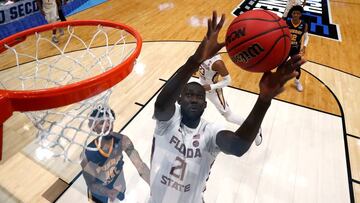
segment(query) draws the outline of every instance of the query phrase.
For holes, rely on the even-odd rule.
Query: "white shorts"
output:
[[[58,12],[56,7],[56,6],[49,9],[47,9],[43,8],[45,15],[45,19],[46,19],[48,23],[52,23],[57,21],[58,17]]]
[[[209,91],[206,92],[206,97],[215,105],[218,110],[222,115],[229,111],[229,106],[226,101],[224,97],[222,88],[218,89]]]

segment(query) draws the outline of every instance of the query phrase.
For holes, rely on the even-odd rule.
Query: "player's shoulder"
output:
[[[154,136],[161,136],[166,135],[180,125],[181,121],[181,114],[180,105],[176,103],[175,105],[175,109],[173,114],[169,120],[163,121],[159,120],[155,118],[156,122],[156,124],[154,132]]]
[[[158,124],[162,123],[167,125],[172,123],[174,120],[178,120],[181,116],[181,112],[180,108],[181,109],[180,105],[176,102],[174,106],[175,106],[175,109],[172,116],[167,120],[160,120],[156,118],[153,115],[153,119],[155,119],[156,120]]]
[[[83,153],[83,154],[86,158],[88,161],[95,162],[99,159],[98,155],[98,151],[94,150],[85,149]],[[95,139],[87,145],[89,149],[90,148],[94,148],[93,149],[97,148],[96,143],[95,145],[95,140],[98,140],[96,139]]]
[[[122,139],[125,135],[122,134],[118,132],[116,132],[112,131],[114,132],[110,132],[111,136],[112,136],[116,139]]]
[[[121,133],[117,132],[111,132],[111,136],[112,135],[114,139],[114,143],[118,143],[122,142],[121,143],[125,142],[129,142],[130,140],[131,139],[127,136]]]
[[[308,27],[308,23],[306,21],[302,20],[302,22],[305,28]]]
[[[202,122],[203,122],[202,127],[204,132],[208,132],[210,134],[216,134],[220,131],[225,129],[224,125],[221,124],[216,122],[210,122],[203,119]]]
[[[305,27],[306,25],[307,27],[307,24],[305,20],[301,20],[301,21],[300,25]]]
[[[116,133],[118,135],[114,138],[116,139],[115,142],[115,148],[117,148],[117,146],[121,147],[122,150],[126,150],[129,146],[133,146],[133,144],[129,136],[125,135],[126,134]]]
[[[220,54],[217,54],[212,57],[213,61],[223,60],[222,59]]]
[[[292,26],[292,23],[290,18],[288,18],[285,20],[288,26]]]

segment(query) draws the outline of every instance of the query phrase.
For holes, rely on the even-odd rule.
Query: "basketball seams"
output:
[[[277,16],[277,15],[267,10],[264,10],[264,13],[268,14],[270,16],[274,19],[280,19],[278,20],[279,22],[281,18]],[[274,17],[274,15],[275,15],[275,16]]]
[[[253,66],[254,66],[254,67],[258,64],[262,62],[262,61],[266,59],[266,58],[271,52],[274,47],[278,44],[281,39],[282,38],[287,39],[285,38],[290,38],[288,35],[284,34],[285,35],[280,36],[274,43],[270,49],[266,54],[266,55],[261,58],[261,59],[254,64],[250,65]]]
[[[245,18],[247,19],[242,19],[232,22],[232,25],[231,23],[230,27],[235,24],[239,22],[241,22],[251,20],[263,21],[268,22],[278,22],[282,19],[278,18],[280,19],[270,20],[259,18]]]
[[[286,37],[284,37],[284,48],[283,53],[284,57],[282,59],[281,63],[283,63],[285,59],[286,60],[288,57],[288,52],[286,55],[286,49],[287,45],[286,47],[287,42],[286,41]],[[279,20],[278,22],[277,20],[277,22],[280,28],[281,27],[283,26],[280,24],[281,17],[280,19],[277,15],[275,18],[272,14],[274,13],[265,10],[265,13],[269,15],[275,19],[276,19],[277,16]],[[283,35],[287,35],[286,34],[282,28]],[[286,27],[288,27],[287,25]]]
[[[226,36],[226,47],[229,55],[232,61],[243,69],[253,72],[262,72],[273,69],[280,65],[287,57],[287,53],[289,49],[291,35],[288,30],[288,26],[282,19],[272,12],[261,10],[261,12],[249,12],[248,15],[239,16],[232,22],[228,28]],[[247,32],[244,31],[247,27]],[[269,62],[267,66],[267,61]]]
[[[285,28],[283,27],[285,26],[281,27],[274,28],[270,30],[264,31],[266,32],[259,33],[259,34],[254,36],[250,38],[235,45],[228,50],[228,52],[232,51],[232,50],[241,45],[256,38],[269,33],[276,31],[280,29]],[[285,27],[287,27],[286,25]]]

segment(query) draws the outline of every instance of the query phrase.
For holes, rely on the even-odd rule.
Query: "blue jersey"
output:
[[[289,28],[291,35],[291,47],[292,49],[296,49],[300,50],[301,46],[301,40],[304,33],[305,33],[306,23],[301,20],[299,24],[295,25],[293,23],[290,18],[290,20],[287,20],[287,24]]]
[[[114,188],[119,190],[120,192],[124,192],[126,188],[126,185],[123,173],[123,164],[124,164],[121,145],[121,138],[115,137],[113,136],[114,141],[113,142],[113,148],[108,158],[98,151],[94,151],[86,150],[85,155],[88,161],[98,166],[96,169],[97,174],[98,174],[96,178],[96,182],[110,189]],[[96,139],[87,146],[93,148],[97,148],[97,145],[100,139]]]

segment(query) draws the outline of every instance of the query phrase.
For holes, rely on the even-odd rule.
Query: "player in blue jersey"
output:
[[[96,109],[94,109],[90,115],[89,123],[88,124],[91,130],[96,133],[104,136],[100,136],[87,145],[88,147],[83,154],[83,159],[81,163],[85,180],[88,187],[88,193],[89,201],[92,202],[107,203],[109,198],[112,202],[116,199],[123,200],[125,196],[126,185],[124,177],[123,166],[124,162],[122,152],[124,151],[130,159],[138,171],[139,175],[149,184],[149,168],[141,159],[131,140],[125,135],[119,133],[113,132],[113,122],[115,118],[115,113],[109,108],[100,106]]]
[[[295,55],[298,54],[304,55],[305,53],[306,46],[308,45],[309,40],[308,31],[308,27],[307,23],[300,19],[302,15],[303,11],[303,7],[298,5],[292,7],[290,11],[291,19],[287,19],[287,24],[289,28],[291,35],[291,47],[289,55],[290,57]],[[303,92],[303,87],[300,82],[301,68],[300,70],[300,66],[297,70],[299,73],[295,80],[295,85],[297,90],[301,92],[302,90]],[[302,37],[304,41],[303,46],[302,44]]]

